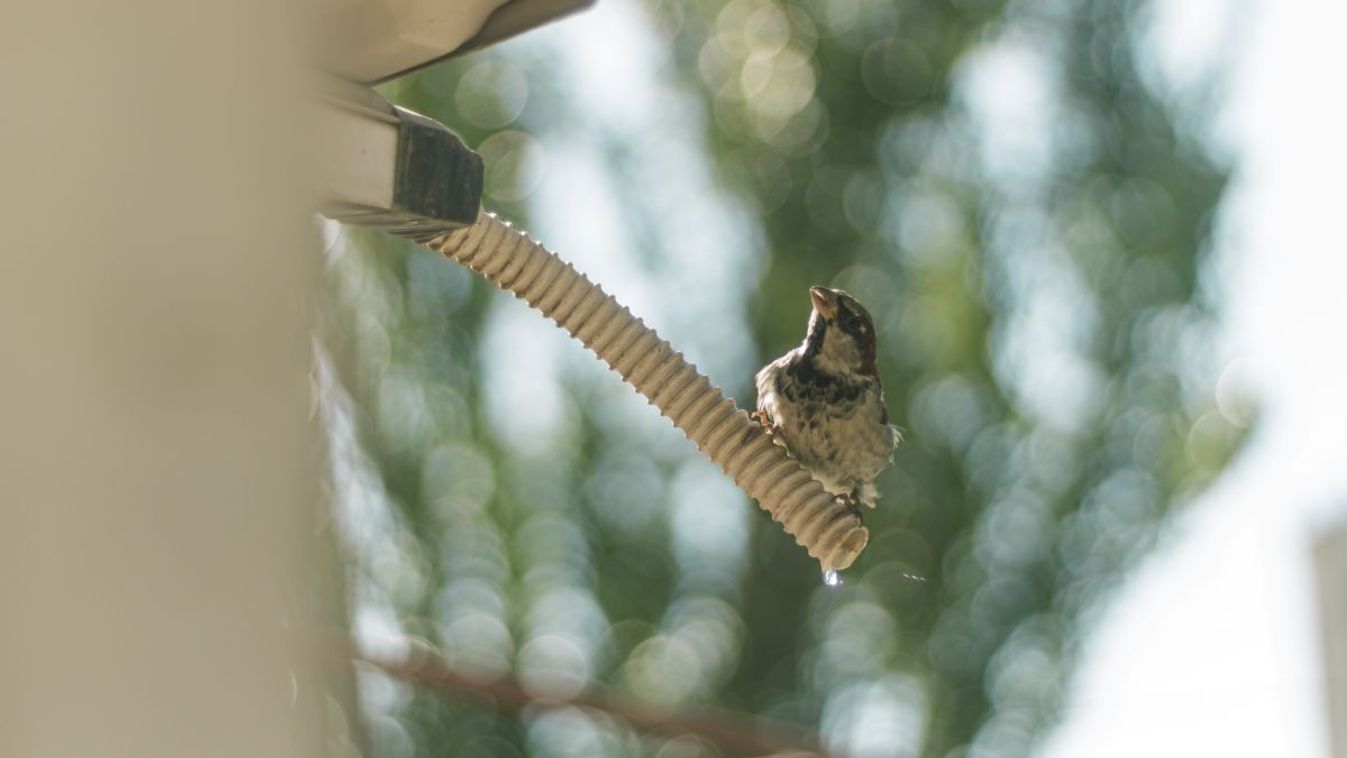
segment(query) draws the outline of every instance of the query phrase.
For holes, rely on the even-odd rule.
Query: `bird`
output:
[[[757,410],[751,416],[830,493],[858,514],[858,504],[873,508],[879,495],[873,481],[890,462],[901,436],[897,428],[889,424],[883,390],[877,371],[877,343],[872,317],[857,300],[844,291],[815,285],[809,289],[812,309],[804,342],[765,366],[756,374]]]

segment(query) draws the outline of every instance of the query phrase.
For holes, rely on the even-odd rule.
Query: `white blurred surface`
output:
[[[1231,86],[1220,127],[1238,165],[1221,221],[1218,252],[1232,376],[1255,395],[1262,415],[1257,430],[1223,479],[1180,517],[1166,540],[1127,583],[1086,643],[1084,659],[1074,678],[1064,723],[1048,741],[1042,754],[1055,758],[1109,756],[1328,756],[1324,688],[1310,552],[1316,533],[1347,515],[1347,446],[1342,437],[1347,415],[1347,351],[1342,348],[1347,315],[1347,244],[1343,243],[1341,182],[1347,173],[1347,111],[1339,94],[1347,53],[1339,40],[1347,6],[1306,0],[1263,0],[1235,9],[1169,0],[1161,4],[1163,64],[1192,65],[1191,55],[1163,51],[1212,48],[1202,40],[1219,13],[1240,13]]]

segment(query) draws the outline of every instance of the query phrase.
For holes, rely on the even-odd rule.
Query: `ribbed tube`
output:
[[[719,466],[828,571],[847,568],[864,548],[869,537],[857,514],[837,501],[753,421],[668,343],[613,298],[550,251],[493,214],[482,211],[475,225],[445,234],[428,243],[431,248],[479,274],[538,309],[590,349],[672,421],[705,454]]]

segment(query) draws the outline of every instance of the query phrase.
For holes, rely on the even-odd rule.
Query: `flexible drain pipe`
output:
[[[865,547],[869,533],[854,510],[839,503],[752,420],[679,353],[602,289],[520,230],[483,209],[473,225],[433,238],[427,245],[529,303],[584,344],[674,423],[705,454],[718,465],[829,572],[847,568]]]

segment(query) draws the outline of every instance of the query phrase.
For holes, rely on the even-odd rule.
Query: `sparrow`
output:
[[[873,481],[890,461],[901,435],[888,421],[882,386],[876,369],[876,339],[872,318],[861,304],[844,291],[817,286],[810,288],[812,310],[804,343],[763,367],[756,375],[757,410],[752,416],[832,494],[854,509],[858,503],[873,508],[878,495]]]

